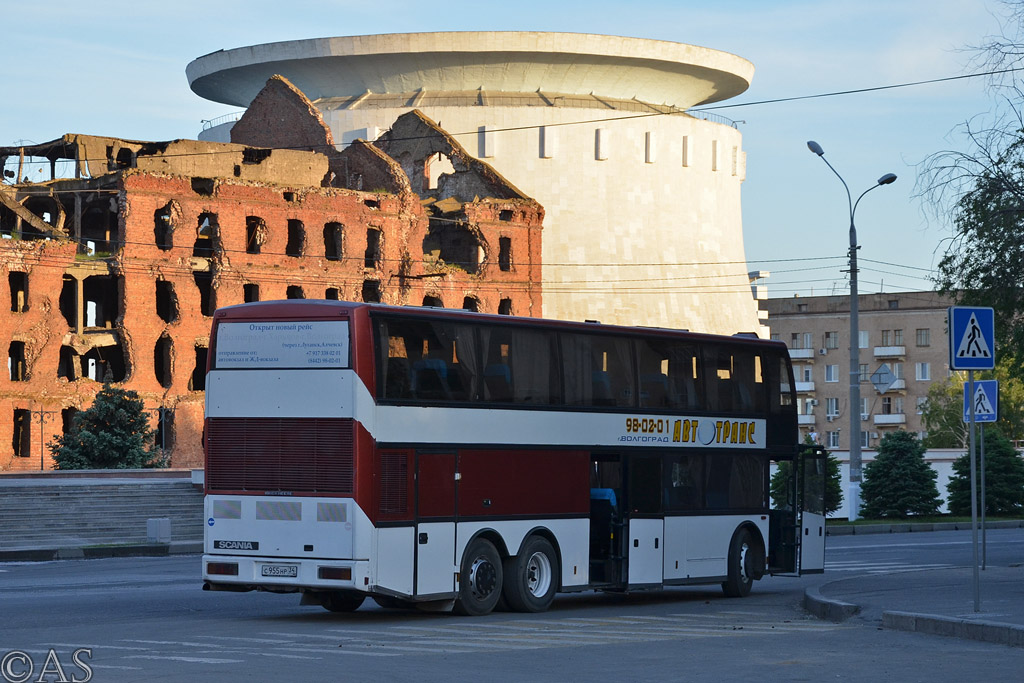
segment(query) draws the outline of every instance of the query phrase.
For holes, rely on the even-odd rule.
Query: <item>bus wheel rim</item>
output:
[[[526,571],[526,581],[529,592],[536,597],[541,597],[547,594],[550,588],[552,580],[552,568],[550,560],[546,554],[538,551],[532,554],[527,562]]]
[[[470,576],[470,588],[474,597],[480,600],[486,599],[495,590],[497,583],[497,574],[496,569],[488,558],[481,556],[475,559],[471,567]]]

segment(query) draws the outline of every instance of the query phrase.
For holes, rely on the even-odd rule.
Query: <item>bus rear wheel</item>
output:
[[[763,549],[759,543],[755,541],[749,529],[740,527],[734,534],[730,544],[728,559],[728,578],[722,585],[723,592],[729,597],[744,597],[750,594],[753,581],[759,577],[765,562]]]
[[[480,616],[488,614],[495,608],[502,593],[503,572],[501,558],[494,545],[485,539],[478,538],[470,543],[464,555],[459,576],[459,595],[454,607],[457,613],[469,616]]]
[[[540,536],[531,536],[524,544],[517,556],[509,558],[505,561],[503,595],[511,609],[521,612],[539,612],[546,611],[553,601],[558,587],[559,565],[556,553],[550,542]]]
[[[333,612],[352,612],[357,610],[362,604],[365,599],[366,595],[358,592],[338,591],[334,591],[324,594],[322,605],[326,610]]]

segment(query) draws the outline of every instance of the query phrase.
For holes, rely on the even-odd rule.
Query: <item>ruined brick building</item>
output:
[[[0,378],[0,471],[52,468],[47,441],[68,428],[75,411],[87,408],[104,380],[139,393],[152,413],[158,442],[170,451],[172,467],[200,466],[205,368],[212,312],[220,306],[267,299],[320,298],[438,306],[530,316],[541,315],[540,256],[543,209],[418,111],[402,115],[376,143],[356,142],[339,152],[317,109],[284,78],[273,77],[234,129],[231,144],[192,141],[144,142],[70,134],[46,144],[0,148],[0,270],[10,307],[0,304],[0,346],[7,351],[8,372]]]

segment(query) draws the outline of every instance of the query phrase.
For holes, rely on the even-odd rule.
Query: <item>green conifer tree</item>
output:
[[[143,402],[135,391],[127,391],[105,384],[89,408],[76,414],[69,433],[54,438],[49,445],[58,470],[87,469],[128,469],[166,467],[168,458],[153,446],[154,432],[149,426]]]
[[[903,518],[913,515],[937,514],[941,502],[936,485],[937,474],[924,460],[925,449],[915,434],[901,430],[886,434],[881,441],[876,458],[864,467],[864,479],[861,490],[862,496],[861,516],[868,518]]]
[[[1016,515],[1024,512],[1024,460],[997,428],[985,427],[985,510],[987,515]],[[970,476],[970,456],[966,453],[953,463],[954,474],[948,485],[950,513],[957,515],[971,515]],[[980,458],[976,480],[978,505],[981,504]],[[980,451],[980,445],[975,447]]]

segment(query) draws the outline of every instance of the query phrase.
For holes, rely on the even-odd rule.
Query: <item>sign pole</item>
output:
[[[987,545],[986,538],[986,485],[985,462],[985,443],[984,439],[985,425],[983,422],[980,426],[980,503],[981,529],[981,569],[986,570]]]
[[[980,612],[980,600],[978,548],[978,508],[977,483],[975,440],[975,401],[971,399],[969,407],[969,439],[970,461],[971,511],[972,518],[971,527],[972,531],[973,569],[973,590],[974,612]],[[974,370],[968,370],[969,395],[973,397],[975,392],[974,383]]]

